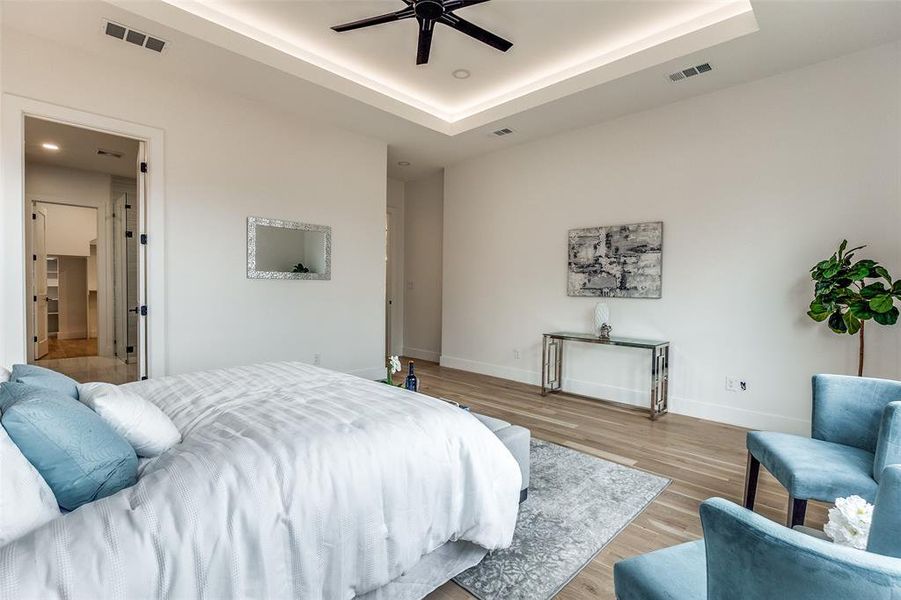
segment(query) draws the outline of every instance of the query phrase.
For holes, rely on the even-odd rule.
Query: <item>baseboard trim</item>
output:
[[[810,431],[810,421],[769,413],[704,402],[699,400],[670,395],[670,409],[672,413],[753,429],[769,430],[808,435]],[[647,407],[649,403],[649,392],[575,379],[567,378],[565,382],[566,391],[574,394],[608,400],[623,404],[640,407]],[[537,386],[540,385],[540,372],[498,365],[456,357],[441,355],[440,360],[441,366],[487,375]]]
[[[79,331],[57,332],[57,339],[61,340],[82,339],[88,339],[87,330],[81,330]]]
[[[424,349],[405,347],[403,351],[403,355],[412,358],[434,362],[439,362],[441,357],[439,352]]]

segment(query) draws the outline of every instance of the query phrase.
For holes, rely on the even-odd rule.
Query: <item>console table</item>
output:
[[[560,392],[562,388],[563,356],[563,342],[569,341],[651,350],[650,409],[650,418],[654,420],[668,411],[668,374],[669,342],[618,337],[601,338],[596,335],[585,333],[555,332],[543,334],[541,395],[545,396],[549,393]]]

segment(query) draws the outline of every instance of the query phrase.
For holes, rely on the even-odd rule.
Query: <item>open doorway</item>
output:
[[[138,225],[142,203],[140,161],[143,149],[140,141],[27,116],[25,120],[25,203],[33,218],[26,220],[26,277],[31,296],[28,324],[28,361],[66,374],[79,381],[106,381],[115,384],[138,380],[144,371],[145,353],[139,328],[146,327],[146,319],[141,318],[143,276]]]

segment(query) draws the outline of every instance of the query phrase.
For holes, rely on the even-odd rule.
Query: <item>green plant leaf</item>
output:
[[[889,292],[881,282],[875,282],[861,288],[860,293],[861,297],[867,299],[871,299]]]
[[[843,319],[847,328],[847,333],[850,335],[854,335],[860,330],[861,326],[861,321],[849,312],[843,314]]]
[[[839,311],[837,311],[828,317],[828,325],[834,332],[839,333],[847,333],[847,326],[845,322],[842,313]]]
[[[899,314],[898,308],[893,306],[892,309],[884,313],[878,313],[874,315],[874,320],[878,323],[882,325],[893,325],[897,322]]]
[[[871,273],[876,265],[875,261],[869,260],[860,260],[849,268],[847,277],[853,281],[860,281],[868,277],[872,277]]]
[[[843,254],[843,253],[847,246],[848,242],[845,238],[841,243],[838,250],[837,254],[840,258]]]
[[[901,294],[901,279],[895,281],[891,288],[893,293],[897,295],[897,294]]]
[[[889,294],[884,294],[874,297],[869,300],[869,307],[876,313],[885,313],[891,310],[894,304],[894,298]]]
[[[815,295],[822,295],[831,292],[834,287],[834,283],[830,281],[818,281],[815,286]]]
[[[878,275],[885,279],[891,285],[892,280],[890,275],[886,268],[880,265],[876,265],[873,269]]]
[[[806,312],[810,318],[818,322],[823,322],[827,317],[831,314],[827,312],[819,313],[815,313],[811,311]]]
[[[836,263],[828,265],[823,271],[823,277],[828,279],[833,277],[838,274],[841,269],[841,264],[836,262]]]
[[[847,251],[844,255],[844,259],[848,260],[857,250],[860,250],[867,247],[866,245],[862,245],[853,248]]]
[[[857,318],[861,320],[866,320],[872,318],[874,314],[870,309],[868,301],[862,300],[858,300],[849,304],[849,311]]]

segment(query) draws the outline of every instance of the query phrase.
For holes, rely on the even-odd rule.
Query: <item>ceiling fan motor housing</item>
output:
[[[445,11],[443,3],[439,0],[416,0],[413,6],[416,17],[422,19],[434,20],[439,18]]]

